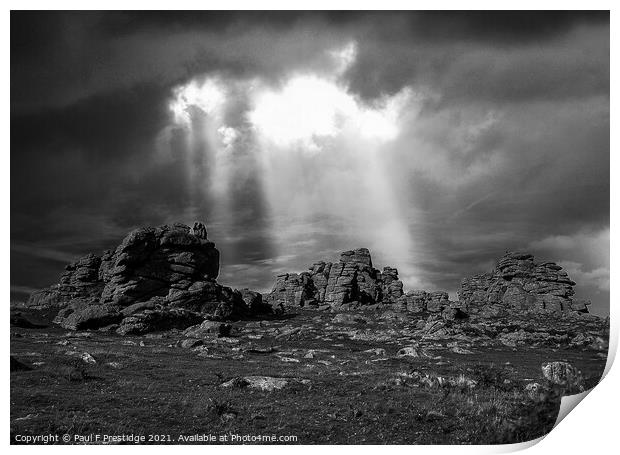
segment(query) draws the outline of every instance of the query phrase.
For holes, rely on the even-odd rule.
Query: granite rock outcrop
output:
[[[484,316],[498,316],[505,312],[517,311],[551,313],[559,314],[571,312],[587,313],[588,301],[573,298],[575,282],[570,279],[566,271],[560,266],[552,262],[535,263],[533,254],[518,252],[508,252],[497,261],[496,267],[490,272],[476,275],[463,279],[458,294],[460,307],[470,313],[475,313]]]
[[[208,240],[206,227],[197,221],[192,228],[183,224],[139,228],[128,234],[114,251],[105,251],[102,256],[90,254],[67,266],[58,284],[32,294],[26,305],[33,308],[59,308],[55,322],[68,329],[96,328],[118,324],[117,332],[122,334],[181,328],[199,323],[206,318],[224,320],[271,312],[269,307],[264,304],[259,294],[249,290],[238,291],[217,283],[219,268],[219,253],[214,243]]]
[[[560,266],[552,262],[536,262],[530,253],[508,252],[499,259],[491,272],[475,275],[462,280],[457,301],[451,301],[446,291],[404,290],[396,268],[387,266],[380,270],[374,267],[369,249],[360,248],[343,252],[337,262],[318,261],[303,272],[278,275],[272,291],[264,296],[250,289],[236,290],[217,283],[220,255],[214,243],[207,238],[207,228],[197,221],[192,228],[183,224],[139,228],[129,233],[114,251],[106,251],[100,256],[90,254],[68,265],[57,284],[32,294],[26,305],[35,309],[58,310],[55,322],[68,329],[97,329],[114,330],[121,334],[138,334],[156,330],[182,329],[199,324],[206,319],[219,321],[232,320],[296,308],[305,308],[341,311],[361,308],[388,310],[395,314],[419,314],[422,319],[430,315],[438,321],[451,321],[471,317],[502,317],[516,312],[553,314],[557,315],[587,313],[589,301],[574,299],[574,283]]]
[[[350,309],[377,305],[386,306],[400,312],[441,315],[445,319],[461,319],[471,314],[481,317],[500,317],[512,312],[533,312],[560,315],[568,313],[587,313],[589,301],[574,298],[574,283],[560,265],[552,262],[535,262],[532,254],[519,252],[508,252],[498,260],[496,266],[491,272],[475,275],[462,280],[457,301],[451,301],[446,291],[404,290],[396,268],[385,266],[381,272],[373,266],[369,250],[365,248],[342,252],[339,262],[316,262],[306,271],[299,273],[289,273],[278,275],[272,291],[264,299],[274,307],[289,308]]]
[[[66,306],[68,302],[78,299],[90,302],[97,302],[104,286],[103,280],[99,279],[99,274],[102,267],[102,258],[93,254],[89,254],[66,266],[64,271],[60,278],[59,283],[48,288],[37,291],[31,294],[27,304],[30,307],[51,309],[49,308],[61,308]]]
[[[285,308],[298,307],[344,309],[352,307],[367,307],[375,305],[390,305],[396,309],[414,312],[441,312],[450,305],[447,293],[442,291],[435,292],[415,291],[404,293],[402,281],[398,278],[398,269],[387,266],[381,271],[374,267],[369,250],[364,248],[342,252],[339,262],[330,262],[320,261],[313,264],[307,271],[299,273],[289,273],[278,275],[272,292],[265,296],[265,300],[273,306]]]

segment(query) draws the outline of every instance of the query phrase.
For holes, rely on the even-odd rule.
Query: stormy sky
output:
[[[605,12],[293,12],[11,12],[11,299],[25,299],[32,290],[56,283],[66,264],[84,254],[114,247],[133,227],[203,220],[222,254],[220,283],[269,291],[278,272],[303,270],[319,259],[336,260],[341,250],[369,246],[376,267],[396,266],[407,289],[448,290],[453,298],[463,276],[490,270],[505,250],[528,250],[540,260],[553,260],[564,266],[577,284],[577,296],[591,299],[593,313],[609,313],[609,15]]]

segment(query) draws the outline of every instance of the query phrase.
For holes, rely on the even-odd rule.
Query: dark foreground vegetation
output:
[[[481,444],[510,443],[534,439],[550,432],[556,419],[562,390],[542,377],[541,363],[551,361],[566,361],[581,371],[584,388],[595,386],[605,366],[606,348],[590,344],[577,346],[556,341],[577,334],[554,333],[542,338],[514,322],[509,333],[520,334],[511,338],[498,328],[503,322],[488,323],[489,337],[468,338],[467,333],[481,327],[463,322],[457,339],[445,330],[437,336],[422,334],[415,322],[396,318],[394,314],[369,315],[304,311],[278,320],[235,322],[228,337],[216,333],[188,336],[177,330],[134,337],[98,332],[68,332],[28,314],[35,327],[13,327],[11,333],[11,440],[15,444],[17,435],[63,434],[76,435],[105,434],[164,435],[154,442],[194,442],[195,435],[270,435],[289,437],[286,443],[327,444]],[[540,340],[524,347],[518,339],[534,335]]]

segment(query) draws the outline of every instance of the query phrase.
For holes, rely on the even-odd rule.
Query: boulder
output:
[[[544,378],[552,384],[561,387],[569,394],[582,392],[585,390],[584,379],[580,371],[569,363],[560,361],[544,363],[541,367]]]
[[[80,359],[83,362],[89,364],[97,364],[96,360],[91,354],[87,352],[72,351],[68,351],[64,354],[66,355]]]
[[[74,302],[72,306],[58,315],[53,321],[65,329],[74,330],[95,329],[119,322],[124,317],[117,308],[105,305],[93,305],[88,302]]]
[[[151,332],[164,331],[175,329],[183,330],[198,323],[203,320],[203,316],[192,311],[180,308],[158,307],[158,308],[145,310],[122,319],[116,332],[121,335],[139,335]]]
[[[265,376],[246,376],[242,377],[237,377],[221,384],[221,387],[248,388],[256,389],[269,392],[282,389],[292,383],[306,385],[310,384],[310,380],[306,379],[301,379],[289,377],[285,378],[280,378]]]
[[[149,309],[153,309],[157,307],[158,301],[154,299],[144,302],[139,302],[128,306],[122,309],[121,313],[124,317],[132,315],[136,313],[139,313],[145,310]]]
[[[245,288],[240,291],[241,297],[245,305],[249,310],[253,314],[268,314],[272,312],[272,307],[268,304],[263,301],[263,296],[258,292]]]
[[[181,342],[181,347],[185,349],[190,349],[199,346],[203,345],[203,341],[198,339],[193,339],[189,338],[191,339],[186,339]]]
[[[201,324],[189,327],[184,331],[184,335],[191,338],[200,338],[216,336],[221,337],[225,337],[231,335],[232,326],[229,324],[215,321],[205,320]]]
[[[546,392],[546,388],[542,385],[533,381],[532,383],[528,383],[525,387],[525,391],[529,398],[533,400],[539,400],[543,398]]]

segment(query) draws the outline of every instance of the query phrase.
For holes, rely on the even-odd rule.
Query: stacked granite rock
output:
[[[219,252],[213,243],[190,232],[190,227],[180,224],[155,228],[148,227],[133,231],[124,239],[110,259],[110,265],[106,273],[107,277],[101,297],[101,303],[109,303],[123,307],[144,299],[157,296],[166,297],[171,306],[181,307],[201,311],[203,303],[216,300],[217,293],[221,292],[215,280],[219,272]]]
[[[103,290],[103,283],[98,278],[99,270],[101,266],[101,258],[93,254],[89,254],[70,264],[65,267],[65,271],[61,276],[59,283],[49,288],[38,291],[32,294],[29,299],[28,305],[35,308],[44,308],[48,309],[59,308],[66,306],[66,302],[77,299],[89,301],[96,301]]]
[[[266,300],[273,306],[285,307],[302,307],[306,306],[339,307],[350,304],[373,304],[383,300],[384,295],[396,295],[396,299],[402,295],[402,282],[398,281],[397,270],[387,267],[383,273],[373,267],[370,252],[365,247],[356,250],[346,251],[341,254],[340,261],[334,263],[321,261],[312,265],[307,272],[283,274],[276,277],[276,282],[271,293],[266,296]]]
[[[454,305],[454,302],[449,301],[448,293],[444,291],[433,291],[429,292],[422,290],[414,290],[408,292],[399,299],[399,302],[404,304],[408,312],[417,313],[427,312],[434,313],[438,313]]]
[[[384,266],[383,271],[374,268],[369,250],[364,248],[342,252],[339,262],[334,263],[322,261],[313,264],[307,272],[277,275],[273,291],[264,298],[273,306],[284,307],[312,307],[342,309],[380,305],[390,305],[398,310],[418,313],[427,312],[441,312],[450,305],[447,293],[442,291],[434,292],[419,291],[403,292],[403,283],[398,277],[398,269]]]
[[[492,272],[473,276],[462,280],[460,289],[458,293],[460,305],[470,313],[478,313],[483,316],[496,316],[508,311],[519,311],[540,312],[560,314],[573,311],[582,312],[587,312],[588,301],[573,299],[574,293],[573,287],[575,284],[561,266],[551,262],[535,263],[534,258],[531,254],[518,252],[508,252],[499,259],[495,268]]]
[[[33,294],[28,301],[28,306],[40,308],[61,307],[55,321],[69,329],[96,328],[107,326],[122,334],[186,327],[198,323],[208,317],[214,319],[234,319],[248,315],[269,312],[270,308],[263,303],[260,294],[247,290],[241,292],[221,285],[216,280],[219,270],[219,252],[213,243],[207,239],[206,229],[202,223],[196,223],[193,228],[180,224],[141,228],[130,233],[113,252],[107,251],[100,257],[91,254],[68,266],[59,284]]]

